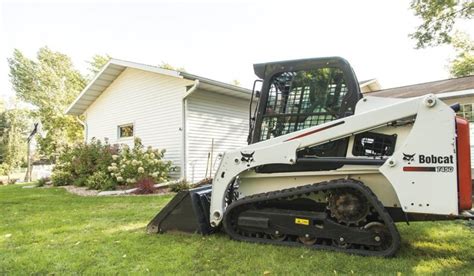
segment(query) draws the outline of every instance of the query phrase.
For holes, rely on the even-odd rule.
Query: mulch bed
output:
[[[101,191],[95,190],[90,190],[86,187],[78,187],[74,186],[70,185],[72,186],[60,186],[65,189],[70,193],[81,196],[97,196],[97,194]]]
[[[73,194],[81,196],[96,196],[102,191],[89,189],[86,187],[79,187],[71,185],[69,186],[61,186],[59,187],[63,188],[70,193]],[[132,193],[122,194],[119,196],[148,196],[163,195],[171,193],[169,188],[157,188],[153,194],[136,194]],[[130,189],[129,187],[125,186],[119,186],[118,185],[117,190],[125,190]],[[47,185],[43,187],[46,188],[54,187],[55,186],[49,185]]]

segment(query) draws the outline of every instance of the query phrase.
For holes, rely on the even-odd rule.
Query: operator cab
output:
[[[251,112],[251,126],[249,138],[250,144],[266,140],[296,131],[324,123],[353,114],[357,102],[362,97],[355,74],[347,61],[339,57],[306,59],[257,64],[254,65],[255,74],[263,81],[260,94],[254,91],[253,95],[260,95],[259,104]]]
[[[254,65],[255,74],[262,80],[261,92],[257,92],[254,85],[250,107],[250,128],[248,140],[249,144],[255,143],[328,122],[354,114],[356,104],[362,98],[357,79],[350,65],[345,59],[337,57],[286,61],[258,64]],[[314,156],[323,157],[345,157],[349,140],[345,138],[339,140],[305,149],[298,152],[298,157]],[[293,171],[320,170],[334,169],[321,164],[317,169],[312,164],[301,164],[296,166],[282,165],[270,165],[259,168],[259,172]],[[259,97],[258,104],[253,106],[254,96]]]

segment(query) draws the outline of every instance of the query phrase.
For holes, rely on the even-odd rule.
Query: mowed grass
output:
[[[0,186],[0,274],[72,274],[176,274],[180,275],[201,274],[243,274],[260,275],[269,273],[273,275],[302,274],[389,274],[438,273],[474,274],[474,230],[467,222],[435,222],[413,223],[409,226],[403,223],[398,224],[403,240],[401,249],[395,258],[384,258],[364,257],[306,249],[245,243],[234,241],[222,234],[207,236],[177,234],[151,235],[145,234],[145,227],[149,220],[170,200],[171,196],[81,197],[69,194],[61,188],[41,189],[22,189],[20,185]]]

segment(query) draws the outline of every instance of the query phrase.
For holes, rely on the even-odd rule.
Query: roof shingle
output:
[[[468,76],[466,77],[456,78],[436,81],[412,85],[381,90],[370,92],[364,94],[370,96],[384,97],[403,98],[407,98],[421,96],[431,93],[434,94],[440,94],[448,92],[461,91],[470,89],[474,89],[474,76]]]

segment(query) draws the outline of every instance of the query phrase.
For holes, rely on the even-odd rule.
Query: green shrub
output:
[[[88,177],[85,184],[89,189],[102,190],[111,190],[115,189],[116,185],[116,184],[111,178],[108,174],[102,171],[98,171]]]
[[[66,147],[59,156],[52,174],[57,173],[62,177],[66,177],[62,175],[67,173],[70,175],[69,184],[73,184],[77,186],[86,186],[87,178],[92,175],[97,171],[101,171],[107,174],[107,168],[113,160],[112,155],[118,153],[118,146],[116,145],[103,144],[100,140],[93,139],[90,143],[81,143],[71,147]],[[55,181],[53,177],[53,184],[58,186],[62,184],[55,183]],[[63,180],[59,177],[59,181]]]
[[[58,157],[52,173],[51,179],[53,186],[62,186],[69,185],[73,184],[74,176],[74,169],[72,163],[74,157],[74,153],[75,148],[73,147],[65,146],[61,153],[60,153]]]
[[[171,166],[171,162],[162,160],[165,150],[152,149],[151,147],[145,149],[140,139],[135,137],[133,149],[123,144],[119,155],[112,155],[114,160],[108,168],[110,174],[118,183],[122,183],[131,186],[137,183],[137,179],[144,178],[151,178],[156,183],[162,182],[168,179],[169,170]]]
[[[192,187],[191,183],[190,183],[185,180],[182,180],[177,183],[173,185],[170,187],[172,192],[176,192],[188,190]]]
[[[88,176],[86,175],[79,174],[81,175],[78,176],[74,179],[72,184],[75,186],[82,187],[86,186],[86,182],[88,178]]]
[[[97,171],[101,171],[106,172],[107,168],[113,162],[112,155],[118,151],[118,146],[113,146],[108,144],[104,144],[99,140],[94,139],[90,143],[84,144],[80,144],[76,147],[74,152],[74,156],[72,160],[75,175],[90,175]]]
[[[37,186],[38,187],[42,187],[47,184],[50,180],[50,178],[48,177],[43,177],[38,179],[36,184]]]
[[[52,174],[52,175],[51,179],[54,186],[62,186],[71,185],[73,182],[72,175],[68,172],[67,171],[55,170]]]

